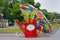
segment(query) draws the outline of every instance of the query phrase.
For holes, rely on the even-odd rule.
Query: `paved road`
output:
[[[14,33],[8,34],[4,33],[6,34],[0,33],[0,40],[60,40],[60,29],[58,29],[58,31],[54,34],[53,34],[49,37],[43,37],[31,38],[27,38],[23,37],[23,34],[20,34],[20,37],[16,36],[16,34]]]

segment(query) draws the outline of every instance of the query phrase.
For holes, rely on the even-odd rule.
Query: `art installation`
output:
[[[23,4],[25,5],[20,5],[21,10],[24,18],[24,23],[22,24],[17,20],[16,22],[21,30],[22,30],[25,35],[25,37],[37,37],[40,31],[43,33],[47,33],[50,34],[51,32],[51,26],[48,20],[43,14],[42,12],[36,9],[36,8],[29,4]]]

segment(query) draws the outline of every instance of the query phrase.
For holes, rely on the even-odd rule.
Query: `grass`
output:
[[[13,33],[20,32],[22,31],[18,28],[14,28],[16,29],[8,29],[0,30],[0,33]]]
[[[52,28],[51,26],[52,29],[52,33],[55,33],[58,28],[59,28],[60,24],[60,23],[51,23]]]

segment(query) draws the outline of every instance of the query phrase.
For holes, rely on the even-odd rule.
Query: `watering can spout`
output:
[[[24,34],[25,32],[25,28],[24,24],[22,24],[18,21],[20,20],[16,20],[16,22],[19,27],[23,32]]]

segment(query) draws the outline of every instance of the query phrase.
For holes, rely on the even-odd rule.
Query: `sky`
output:
[[[41,7],[39,8],[44,9],[45,9],[49,11],[50,12],[56,12],[60,13],[60,0],[35,0],[35,4],[37,2],[39,2],[41,3]]]

